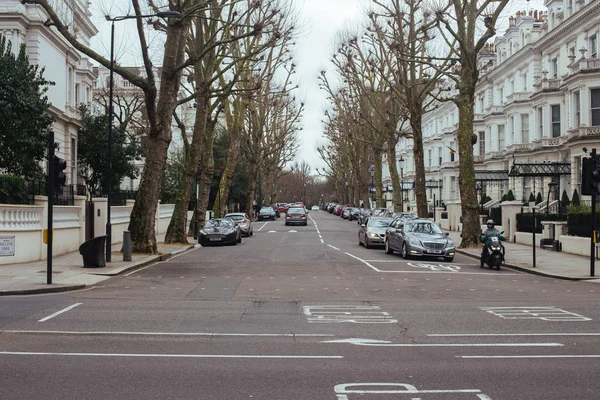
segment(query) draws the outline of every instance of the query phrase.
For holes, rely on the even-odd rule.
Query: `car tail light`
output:
[[[306,218],[306,216],[307,215],[303,214],[302,213],[301,218]]]
[[[291,215],[290,214],[286,214],[287,219],[288,218],[291,218]]]
[[[245,217],[243,220],[243,223],[247,223],[248,221]]]

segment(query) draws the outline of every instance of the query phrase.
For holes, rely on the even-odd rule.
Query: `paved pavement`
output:
[[[531,246],[513,243],[507,241],[503,243],[506,249],[506,266],[518,270],[534,274],[570,280],[591,280],[595,282],[600,282],[600,260],[595,261],[597,265],[594,278],[590,274],[590,261],[589,257],[580,256],[567,253],[536,248],[536,268],[533,267],[533,250]],[[462,249],[457,252],[479,259],[481,252],[480,248]],[[458,246],[461,241],[460,232],[450,232],[450,236]]]
[[[164,234],[157,236],[159,255],[132,254],[132,261],[122,261],[121,243],[112,245],[112,262],[101,268],[84,268],[82,258],[78,251],[53,257],[52,276],[52,284],[47,284],[47,260],[5,265],[0,265],[0,296],[60,292],[82,289],[88,286],[95,285],[110,278],[167,258],[193,248],[195,243],[192,237],[188,238],[190,245],[170,244],[164,244]]]

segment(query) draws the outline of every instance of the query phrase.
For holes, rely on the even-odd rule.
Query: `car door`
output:
[[[395,250],[398,250],[399,248],[397,244],[398,241],[397,236],[398,236],[397,229],[399,229],[400,224],[400,220],[397,220],[393,221],[386,233],[388,244],[389,247]]]

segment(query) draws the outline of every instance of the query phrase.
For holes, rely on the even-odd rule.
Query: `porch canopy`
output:
[[[509,176],[508,171],[502,170],[498,170],[494,171],[475,171],[475,182],[494,182],[509,181]]]
[[[514,163],[510,171],[509,176],[516,177],[551,177],[563,175],[571,175],[571,163],[561,163],[555,162],[553,163]]]

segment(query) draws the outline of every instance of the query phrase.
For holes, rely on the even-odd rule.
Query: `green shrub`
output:
[[[567,207],[570,205],[570,200],[567,193],[566,194],[566,190],[563,190],[563,192],[561,198],[561,205],[566,208]]]
[[[28,204],[28,197],[27,182],[22,177],[13,175],[0,175],[0,204]]]
[[[515,201],[515,197],[513,192],[512,189],[511,190],[510,189],[506,195],[506,201]]]
[[[587,208],[587,212],[585,211],[577,211],[575,207],[572,205],[568,214],[567,218],[568,234],[574,236],[586,237],[590,237],[592,232],[591,223],[591,211],[590,207],[581,207],[580,205],[580,210]],[[600,226],[600,213],[596,213],[596,226]],[[597,207],[597,212],[598,210],[600,207]]]
[[[503,202],[507,201],[507,196],[505,193],[501,198],[501,202]]]
[[[536,200],[534,195],[531,191],[530,193],[528,201],[528,203],[535,202]]]
[[[542,203],[543,201],[543,200],[542,196],[540,192],[538,192],[535,200],[536,204],[536,205]]]
[[[577,206],[581,205],[580,204],[580,198],[577,189],[575,189],[575,190],[572,197],[572,205]]]

